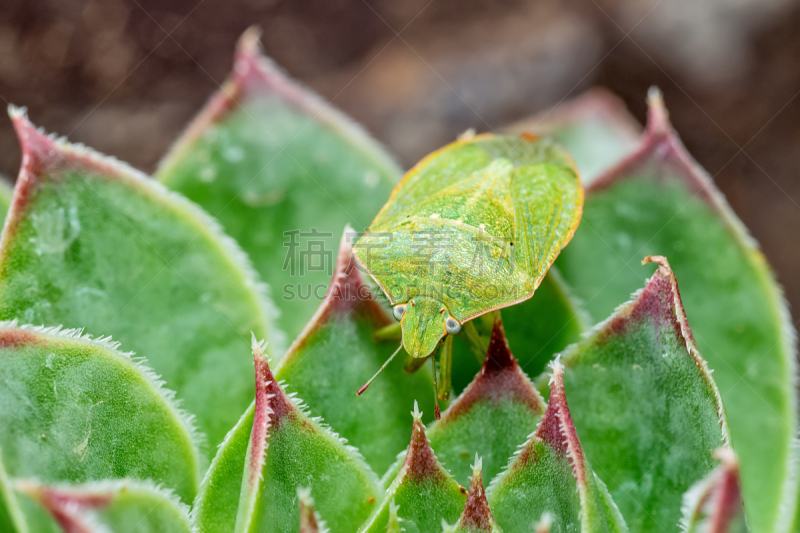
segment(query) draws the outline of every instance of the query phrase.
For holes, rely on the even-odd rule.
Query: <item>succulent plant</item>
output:
[[[351,258],[356,229],[366,228],[400,178],[399,166],[364,131],[280,72],[258,49],[258,33],[247,31],[240,43],[231,77],[168,154],[153,179],[105,156],[38,131],[19,108],[9,110],[24,153],[14,193],[0,191],[8,206],[0,250],[0,532],[185,532],[613,532],[782,532],[798,530],[794,334],[782,296],[762,255],[708,177],[681,145],[657,92],[650,94],[648,125],[643,132],[614,98],[598,90],[507,130],[549,136],[572,153],[586,189],[583,221],[531,299],[474,320],[478,346],[453,338],[453,397],[435,421],[430,368],[410,372],[398,358],[360,398],[355,393],[396,348],[372,338],[392,322],[383,294]],[[322,262],[294,263],[312,255]]]

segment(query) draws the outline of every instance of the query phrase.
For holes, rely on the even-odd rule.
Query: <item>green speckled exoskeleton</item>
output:
[[[521,136],[487,134],[461,139],[427,156],[406,174],[354,248],[355,259],[370,273],[389,299],[399,324],[379,334],[381,338],[402,337],[402,344],[411,359],[421,363],[439,350],[441,379],[437,388],[440,399],[449,395],[453,335],[461,333],[475,346],[474,327],[467,321],[531,297],[561,249],[569,242],[580,220],[583,197],[579,176],[571,157],[553,142],[526,134]]]

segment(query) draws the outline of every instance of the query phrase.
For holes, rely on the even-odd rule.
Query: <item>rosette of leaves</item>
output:
[[[23,151],[23,164],[9,206],[0,246],[0,486],[0,531],[28,532],[494,532],[605,531],[780,532],[797,528],[793,333],[784,302],[765,261],[707,176],[682,148],[658,94],[651,94],[648,126],[643,133],[614,98],[597,92],[511,128],[553,136],[573,153],[587,190],[583,222],[532,299],[483,318],[477,325],[486,349],[477,359],[463,343],[455,348],[454,398],[435,422],[429,367],[407,374],[398,358],[361,398],[354,393],[396,348],[372,341],[373,332],[392,323],[380,294],[350,259],[355,231],[367,226],[401,175],[391,157],[360,128],[291,80],[259,53],[255,31],[243,36],[230,78],[170,151],[154,180],[106,156],[42,133],[17,108],[10,111]],[[300,232],[322,241],[324,271],[292,263]]]

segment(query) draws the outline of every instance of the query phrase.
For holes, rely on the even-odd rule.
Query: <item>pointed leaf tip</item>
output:
[[[561,362],[561,358],[562,354],[560,353],[556,355],[555,359],[551,361],[548,365],[551,370],[551,374],[549,380],[549,386],[552,386],[555,380],[556,373],[563,374],[563,365]]]
[[[225,91],[232,100],[220,110],[221,112],[217,119],[235,105],[241,105],[246,99],[258,94],[273,93],[299,109],[320,120],[324,121],[338,115],[338,112],[332,110],[330,105],[314,94],[302,87],[290,77],[264,53],[261,44],[261,30],[256,26],[251,26],[242,35],[237,44],[233,72]]]
[[[642,260],[642,264],[652,263],[656,263],[659,267],[664,269],[664,272],[670,275],[672,274],[672,270],[666,257],[658,255],[648,255]]]
[[[299,487],[297,491],[300,513],[300,528],[299,533],[322,533],[327,530],[323,522],[314,508],[314,504],[310,489]]]
[[[263,91],[274,92],[293,104],[303,109],[310,95],[305,94],[273,61],[264,54],[261,42],[262,33],[260,28],[256,26],[251,26],[243,33],[238,42],[234,62],[234,67],[231,80],[233,85],[229,87],[229,94],[236,100],[242,89],[246,94],[250,91]]]
[[[266,356],[258,347],[254,351],[256,382],[255,406],[251,408],[252,426],[244,461],[244,472],[236,517],[225,517],[226,521],[234,520],[233,530],[239,533],[252,530],[278,532],[293,529],[312,504],[309,491],[299,490],[299,499],[306,502],[306,507],[297,508],[295,500],[281,496],[288,490],[296,492],[299,484],[310,487],[316,496],[314,507],[326,516],[334,530],[350,530],[367,518],[374,507],[379,481],[357,452],[322,424],[321,418],[308,416],[294,395],[287,394],[270,369]],[[317,516],[315,528],[307,531],[323,531],[322,523]],[[348,501],[347,509],[341,510],[341,501]],[[339,510],[335,513],[331,512],[332,507]],[[313,525],[306,515],[309,527]],[[242,420],[249,419],[246,412]],[[214,518],[204,517],[205,522]]]
[[[189,533],[191,529],[187,506],[180,503],[172,493],[150,482],[139,482],[123,479],[91,482],[81,485],[66,485],[48,486],[29,480],[18,480],[16,489],[39,504],[61,527],[67,533],[104,533],[114,531],[130,530],[131,524],[136,524],[136,531],[168,531],[172,533]],[[32,527],[31,531],[40,530]]]
[[[310,323],[318,322],[322,314],[333,310],[341,314],[346,313],[360,306],[364,307],[362,313],[370,316],[377,322],[388,322],[385,312],[371,296],[371,292],[366,286],[359,270],[354,268],[353,249],[352,239],[355,234],[351,227],[347,224],[340,239],[339,249],[332,279],[327,291],[324,303]]]
[[[658,267],[643,289],[636,293],[633,300],[624,306],[625,312],[618,311],[609,319],[608,325],[598,334],[602,337],[613,334],[621,335],[647,316],[655,320],[657,325],[669,324],[680,338],[703,375],[703,379],[709,383],[713,391],[720,415],[724,438],[728,441],[727,422],[716,385],[712,383],[707,363],[699,353],[682,301],[677,279],[666,257],[658,255],[649,255],[642,260],[642,264],[655,263]],[[572,366],[572,352],[570,352],[568,365]]]
[[[36,177],[38,167],[55,156],[56,152],[60,151],[58,144],[64,142],[56,140],[54,136],[46,134],[43,129],[36,127],[29,119],[25,108],[9,106],[8,111],[22,151],[22,165],[20,171],[20,178],[32,179]]]
[[[254,332],[251,331],[251,349],[255,355],[257,352],[267,360],[267,362],[271,362],[271,358],[266,353],[266,349],[268,345],[268,341],[266,339],[258,340]]]
[[[494,321],[486,358],[484,361],[483,373],[500,371],[514,366],[516,362],[510,350],[500,315],[498,313]]]
[[[411,414],[415,421],[421,421],[423,413],[419,410],[418,402],[416,399],[414,402],[414,409],[411,413]]]
[[[716,449],[713,454],[714,458],[718,459],[726,468],[733,470],[738,469],[738,460],[735,453],[732,448],[725,446]]]
[[[480,459],[476,458],[476,467],[471,480],[466,504],[457,524],[455,531],[473,533],[489,532],[487,533],[499,532],[499,528],[490,509],[487,499],[483,483],[480,465]]]
[[[84,511],[86,507],[95,508],[107,505],[113,497],[110,493],[102,496],[97,494],[92,498],[70,498],[69,494],[40,484],[29,480],[19,480],[16,484],[16,490],[37,502],[45,509],[66,533],[96,533],[99,528],[95,520]]]
[[[301,504],[303,503],[307,505],[313,505],[313,500],[311,496],[311,489],[307,487],[298,487],[296,492],[299,500]]]
[[[364,533],[380,533],[400,531],[399,519],[401,514],[407,531],[437,531],[440,527],[441,521],[456,522],[465,505],[467,491],[456,482],[442,466],[436,457],[426,436],[424,426],[419,418],[414,418],[411,439],[401,467],[385,494],[383,501],[360,531]]]
[[[49,507],[51,503],[54,504],[71,504],[95,508],[107,505],[113,498],[113,490],[84,490],[80,491],[73,489],[61,489],[54,487],[50,487],[31,480],[24,479],[16,481],[15,486],[17,490],[27,495],[37,499]]]
[[[487,400],[496,403],[508,399],[525,406],[533,413],[540,415],[544,412],[545,404],[544,400],[532,385],[510,350],[505,334],[502,321],[498,314],[494,323],[486,357],[478,375],[462,394],[443,414],[444,425],[463,415],[471,409],[475,403]]]
[[[261,43],[262,33],[261,28],[254,25],[246,29],[239,38],[236,49],[234,61],[234,75],[239,83],[246,84],[249,79],[253,76],[260,76],[260,79],[264,79],[263,74],[268,73],[273,74],[277,74],[277,69],[268,58],[264,55]],[[269,72],[274,69],[275,73]]]
[[[554,360],[551,365],[553,371],[550,382],[550,397],[545,414],[535,434],[539,438],[550,445],[555,451],[563,456],[569,457],[573,467],[573,473],[579,485],[585,485],[587,481],[583,452],[568,406],[564,387],[563,374],[563,367],[559,360]]]
[[[539,425],[505,471],[494,480],[490,488],[492,512],[500,526],[507,532],[530,531],[533,520],[554,509],[558,509],[556,530],[563,531],[577,530],[589,532],[613,531],[620,532],[627,531],[624,521],[605,492],[602,484],[595,476],[583,452],[566,400],[561,364],[554,364],[550,398],[546,412]]]
[[[647,531],[677,523],[680,516],[680,494],[711,470],[711,451],[728,442],[727,422],[718,389],[697,347],[683,307],[677,281],[666,257],[653,255],[644,259],[659,266],[644,287],[635,293],[631,301],[619,307],[609,319],[597,326],[593,333],[564,355],[564,370],[554,371],[554,394],[561,396],[565,380],[571,392],[570,398],[575,424],[580,432],[585,450],[598,472],[602,474],[632,531]],[[638,452],[645,447],[654,452],[644,457]],[[609,431],[618,436],[611,443],[608,439]],[[668,459],[679,455],[683,458],[678,462]],[[631,464],[639,464],[635,470],[627,467]]]
[[[553,521],[553,516],[549,511],[545,511],[537,523],[535,529],[535,533],[550,533]]]
[[[79,171],[89,171],[101,175],[117,176],[121,175],[146,180],[146,176],[112,157],[101,154],[81,144],[72,144],[64,137],[59,137],[53,133],[47,133],[43,128],[35,126],[30,120],[25,108],[10,107],[8,111],[22,151],[22,162],[19,177],[29,187],[23,188],[23,192],[15,191],[17,196],[26,194],[32,183],[45,177],[48,173],[60,170]]]
[[[414,417],[411,439],[404,463],[404,467],[408,476],[417,481],[424,479],[438,479],[442,477],[444,473],[427,438],[425,431],[425,427],[421,420],[421,413],[415,412]]]
[[[668,134],[672,129],[668,116],[668,112],[665,106],[662,93],[655,85],[648,90],[647,100],[648,108],[647,135],[656,136],[663,136]]]
[[[262,30],[258,25],[254,25],[247,28],[242,34],[237,42],[236,53],[237,58],[244,56],[257,56],[261,55],[261,46]]]
[[[27,107],[20,107],[13,104],[8,104],[7,108],[7,112],[12,121],[16,120],[20,118],[27,118]]]
[[[692,193],[697,193],[705,203],[735,225],[737,231],[742,231],[741,224],[735,217],[716,188],[711,178],[688,153],[671,123],[661,93],[656,89],[652,89],[648,95],[648,118],[644,135],[638,146],[630,153],[600,175],[585,188],[588,195],[608,188],[615,184],[645,172],[652,174],[654,167],[657,174],[673,176],[684,183]]]
[[[479,456],[477,452],[476,451],[475,457],[475,461],[473,465],[470,466],[473,470],[473,476],[475,472],[480,472],[482,469],[482,461],[483,463],[482,457]]]
[[[694,485],[684,496],[682,526],[687,533],[738,533],[748,531],[743,512],[738,460],[730,447],[725,446],[715,450],[714,457],[722,463],[705,478]]]

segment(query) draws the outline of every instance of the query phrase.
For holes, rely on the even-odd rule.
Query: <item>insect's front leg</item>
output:
[[[449,399],[452,386],[453,339],[453,335],[446,335],[439,344],[436,351],[428,357],[422,358],[414,358],[407,354],[405,359],[404,370],[406,373],[411,374],[415,372],[425,364],[429,358],[436,358],[437,353],[439,357],[439,378],[436,383],[436,392],[439,399],[445,401]]]
[[[493,312],[485,314],[471,321],[464,323],[459,333],[466,341],[471,351],[476,357],[481,364],[482,364],[486,356],[494,323],[499,317],[499,311],[493,311]]]
[[[453,335],[446,335],[444,339],[440,344],[439,353],[439,368],[440,378],[438,382],[438,386],[437,395],[440,400],[445,401],[449,399],[452,387],[452,374],[453,352]]]
[[[383,327],[376,330],[372,333],[372,340],[375,342],[401,341],[402,337],[401,322],[397,322]]]
[[[472,320],[463,324],[461,330],[458,334],[464,338],[469,346],[470,350],[480,363],[482,364],[486,356],[488,348],[488,343],[479,333]]]

